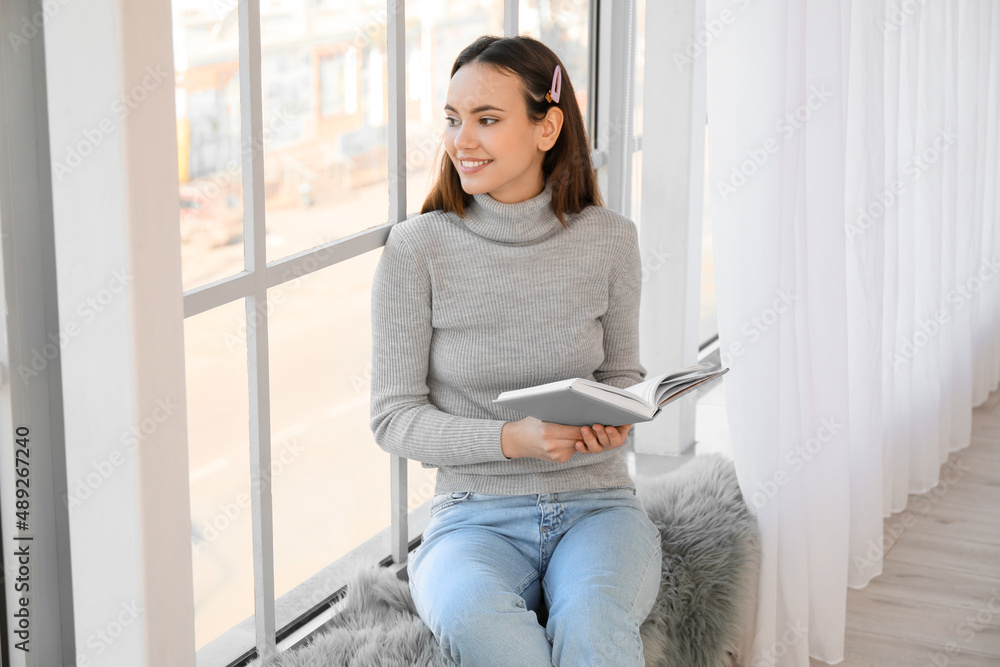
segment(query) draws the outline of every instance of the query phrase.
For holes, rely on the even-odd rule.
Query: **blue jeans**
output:
[[[460,665],[479,667],[534,667],[599,665],[616,667],[645,666],[639,628],[651,610],[659,590],[662,557],[659,532],[630,486],[564,492],[521,495],[492,495],[464,492],[435,495],[430,504],[430,522],[408,564],[409,588],[418,613],[450,658]],[[544,598],[546,620],[543,628],[537,615]]]

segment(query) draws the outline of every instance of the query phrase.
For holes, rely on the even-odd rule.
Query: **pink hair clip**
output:
[[[551,86],[545,97],[550,103],[552,102],[559,103],[561,92],[561,67],[557,64],[554,71]]]

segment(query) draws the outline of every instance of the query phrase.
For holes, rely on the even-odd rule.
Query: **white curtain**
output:
[[[882,572],[883,521],[906,506],[908,495],[933,488],[948,454],[969,445],[971,412],[1000,381],[1000,155],[1000,4],[992,0],[786,0],[706,0],[708,23],[717,18],[708,47],[708,109],[710,180],[719,329],[723,363],[732,369],[725,379],[727,410],[740,485],[758,517],[762,538],[762,568],[750,665],[808,666],[810,656],[833,665],[844,658],[846,588],[863,587]]]

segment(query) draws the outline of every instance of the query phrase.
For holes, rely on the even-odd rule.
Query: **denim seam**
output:
[[[468,495],[466,497],[458,499],[453,499],[446,501],[442,503],[438,506],[434,507],[432,512],[429,508],[429,516],[435,516],[442,510],[448,507],[464,502],[468,499]]]
[[[656,555],[660,550],[662,545],[654,541],[652,550],[647,559],[639,585],[632,603],[632,609],[634,610],[636,605],[643,590],[643,583],[650,574],[650,568]],[[641,627],[646,619],[641,619],[638,624],[634,635],[635,645],[639,651],[635,658],[645,657],[641,638]],[[662,569],[662,556],[659,564]],[[654,596],[654,606],[655,604],[656,596]],[[659,532],[657,529],[657,534],[659,538]]]
[[[519,596],[524,590],[534,579],[538,577],[538,574],[533,572],[529,574],[527,578],[525,578],[515,589],[515,591]]]
[[[661,551],[662,546],[658,539],[656,542],[653,542],[653,548],[647,559],[644,569],[643,580],[649,573],[649,569],[652,562],[658,551]],[[641,584],[636,594],[635,598],[633,601],[633,607],[635,606],[642,589]],[[661,569],[662,567],[662,557],[661,559]],[[659,533],[657,530],[657,534],[659,538]]]
[[[412,603],[413,601],[414,608],[417,613],[417,616],[423,620],[420,607],[417,601],[417,597],[414,593],[414,581],[412,576],[408,576],[408,586]]]
[[[623,486],[619,486],[605,487],[598,490],[604,491],[611,490],[626,489],[630,491],[636,496],[636,489],[633,487],[625,485],[621,485]]]

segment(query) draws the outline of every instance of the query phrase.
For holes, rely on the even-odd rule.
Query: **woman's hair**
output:
[[[590,158],[590,149],[583,120],[570,79],[558,56],[540,41],[526,36],[501,37],[486,35],[478,38],[458,55],[451,72],[452,78],[463,65],[475,63],[491,66],[503,73],[515,75],[520,81],[529,118],[536,123],[541,121],[550,107],[555,104],[562,110],[564,118],[560,133],[554,145],[547,151],[542,164],[543,176],[546,184],[551,186],[551,206],[561,223],[566,227],[565,214],[579,212],[589,205],[604,206]],[[424,202],[421,213],[438,210],[454,211],[461,217],[472,198],[462,188],[460,178],[447,152],[443,152],[437,180]],[[559,103],[551,103],[544,97],[551,86],[554,70],[559,65],[562,77]]]

